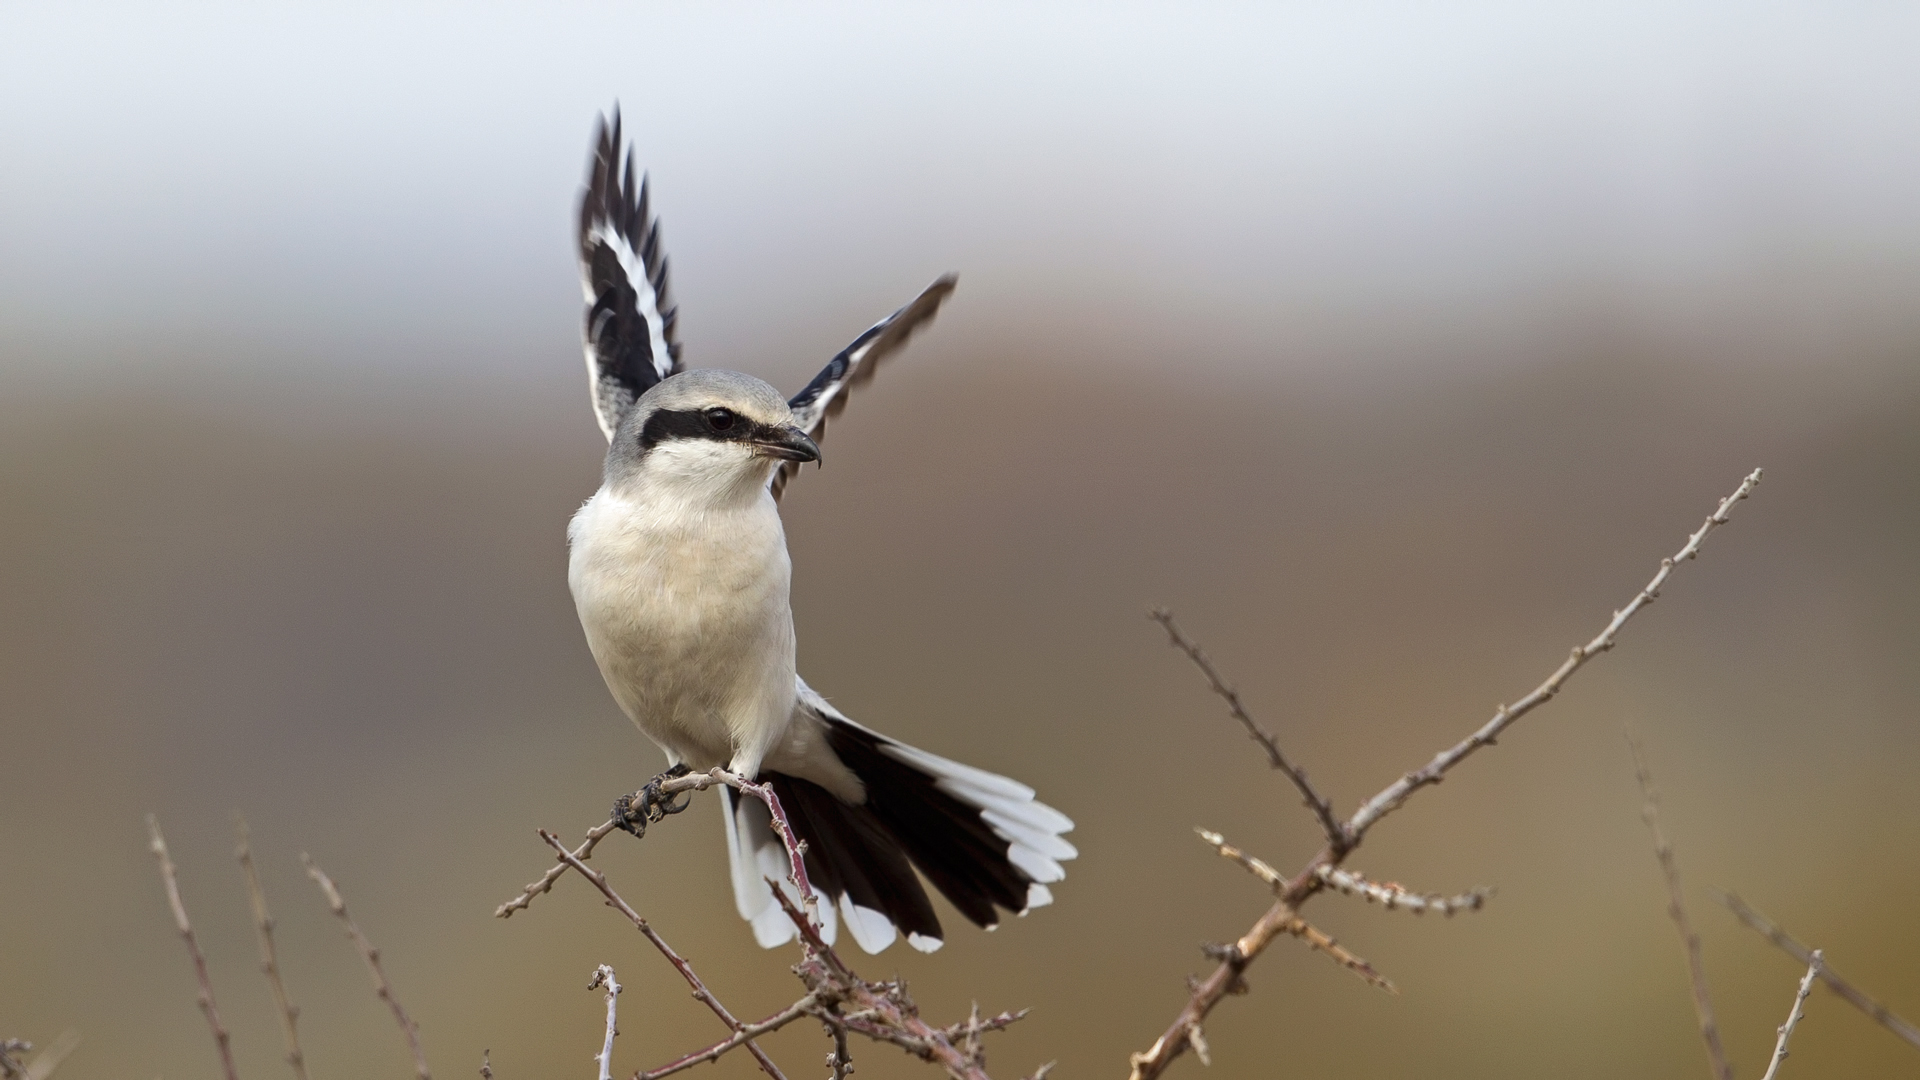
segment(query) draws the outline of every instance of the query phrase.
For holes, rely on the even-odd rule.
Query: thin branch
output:
[[[1659,797],[1646,764],[1642,747],[1629,732],[1627,737],[1643,799],[1642,817],[1652,835],[1656,857],[1662,871],[1669,899],[1668,913],[1680,933],[1684,947],[1692,997],[1702,1038],[1705,1043],[1711,1067],[1718,1080],[1732,1080],[1732,1071],[1719,1036],[1707,983],[1700,939],[1687,913],[1677,865],[1672,848],[1661,827],[1658,812]]]
[[[616,980],[614,969],[609,965],[601,964],[596,969],[587,989],[591,991],[604,985],[606,989],[606,1020],[603,1047],[595,1059],[599,1066],[598,1080],[612,1080],[611,1061],[614,1041],[617,1034],[617,999],[623,988]]]
[[[1331,847],[1343,852],[1354,843],[1335,814],[1330,801],[1313,787],[1304,770],[1288,761],[1273,734],[1261,727],[1248,713],[1237,691],[1224,679],[1198,644],[1187,638],[1177,625],[1170,610],[1163,607],[1151,610],[1148,617],[1163,627],[1172,646],[1186,654],[1207,679],[1212,690],[1225,701],[1232,716],[1244,726],[1250,737],[1264,749],[1271,767],[1285,774],[1301,794],[1304,803],[1316,816]]]
[[[639,1071],[633,1074],[632,1080],[656,1080],[706,1062],[713,1061],[753,1039],[784,1027],[793,1022],[813,1014],[818,1005],[818,996],[810,993],[793,1004],[759,1022],[743,1025],[726,1038],[703,1049],[685,1055],[655,1069]]]
[[[483,1062],[479,1072],[483,1080],[492,1080],[493,1074],[490,1063],[490,1050],[483,1050]]]
[[[612,889],[604,874],[592,869],[565,848],[557,837],[543,829],[538,832],[541,838],[558,853],[561,862],[586,878],[603,894],[606,904],[627,917],[681,975],[691,988],[695,998],[704,1004],[733,1032],[738,1034],[745,1026],[726,1009],[705,985],[689,963],[669,946],[642,916]],[[750,1037],[744,1040],[744,1045],[766,1073],[777,1080],[785,1080],[785,1076]]]
[[[298,1080],[307,1080],[307,1073],[297,1033],[298,1009],[289,999],[279,970],[273,935],[274,925],[250,850],[248,826],[244,818],[236,813],[235,822],[237,840],[236,857],[243,869],[253,912],[261,959],[261,969],[266,976],[279,1012],[286,1048],[286,1059]]]
[[[1227,842],[1222,834],[1197,827],[1196,832],[1203,841],[1213,847],[1223,857],[1236,862],[1276,891],[1284,889],[1288,880],[1268,864]]]
[[[1349,843],[1341,849],[1331,842],[1277,892],[1276,903],[1249,928],[1210,975],[1193,983],[1188,1000],[1167,1030],[1145,1051],[1130,1055],[1131,1080],[1154,1080],[1185,1050],[1194,1045],[1204,1018],[1242,983],[1242,974],[1276,937],[1288,931],[1300,905],[1325,886],[1320,868],[1338,866],[1382,817],[1403,805],[1415,790],[1438,783],[1448,771],[1494,738],[1522,716],[1556,695],[1570,675],[1594,656],[1612,649],[1618,631],[1632,615],[1654,599],[1678,563],[1696,556],[1706,535],[1727,521],[1731,507],[1748,496],[1760,480],[1761,470],[1754,470],[1672,557],[1664,560],[1650,583],[1588,644],[1577,648],[1541,686],[1515,704],[1498,708],[1493,719],[1458,744],[1438,754],[1425,767],[1406,774],[1363,804],[1342,830]]]
[[[768,807],[773,829],[781,838],[789,856],[789,879],[800,893],[813,921],[818,925],[817,902],[804,863],[805,843],[794,834],[777,796],[769,785],[756,783],[717,767],[705,772],[696,772],[660,782],[659,795],[666,797],[685,792],[695,792],[721,785],[728,786],[760,801]],[[495,917],[505,918],[529,906],[534,896],[548,892],[569,866],[563,857],[517,896],[496,907]],[[567,854],[583,863],[602,839],[620,827],[617,821],[610,819],[587,832],[584,843]]]
[[[431,1080],[430,1070],[420,1041],[417,1024],[411,1019],[392,992],[382,966],[379,953],[350,917],[343,899],[332,880],[317,865],[308,854],[303,852],[301,858],[309,876],[321,890],[332,913],[342,922],[346,933],[363,957],[372,979],[376,996],[388,1005],[412,1054],[418,1080]]]
[[[1438,754],[1427,766],[1406,775],[1361,806],[1347,826],[1355,844],[1376,821],[1399,807],[1417,789],[1439,783],[1446,773],[1481,747],[1492,744],[1500,733],[1527,713],[1555,696],[1570,676],[1594,657],[1613,649],[1617,633],[1631,617],[1656,598],[1678,564],[1696,557],[1707,534],[1728,522],[1731,507],[1747,498],[1761,480],[1762,470],[1756,469],[1716,509],[1673,557],[1665,558],[1649,583],[1626,606],[1615,612],[1606,627],[1587,644],[1574,647],[1566,660],[1539,686],[1511,706],[1499,705],[1493,718],[1462,742]]]
[[[1920,1048],[1920,1028],[1897,1015],[1838,975],[1823,960],[1819,966],[1819,975],[1823,982],[1840,997],[1916,1048]],[[1735,894],[1714,889],[1713,896],[1746,925],[1765,937],[1777,947],[1803,964],[1812,965],[1814,952],[1791,936]]]
[[[230,1046],[230,1035],[219,1017],[204,956],[199,947],[180,894],[175,868],[155,816],[150,813],[147,818],[150,834],[150,849],[156,857],[176,928],[185,943],[194,967],[199,987],[198,1001],[212,1033],[227,1080],[238,1080]]]
[[[1370,963],[1346,949],[1333,938],[1304,920],[1296,917],[1283,929],[1288,933],[1304,941],[1315,949],[1324,953],[1371,985],[1397,995],[1397,987],[1388,979],[1379,973]]]
[[[919,1018],[917,1006],[906,998],[902,983],[869,983],[856,976],[820,937],[818,931],[782,890],[774,889],[775,900],[814,950],[796,969],[812,990],[827,987],[841,996],[854,1011],[843,1018],[847,1027],[869,1038],[898,1046],[923,1060],[941,1065],[956,1080],[990,1080],[984,1069],[954,1046],[945,1029],[935,1029]]]
[[[836,1021],[825,1024],[834,1040],[834,1047],[825,1062],[831,1071],[831,1080],[844,1080],[854,1071],[847,1043],[847,1030],[844,1022],[839,1022],[837,1007],[828,1014]]]
[[[1800,983],[1787,1020],[1778,1030],[1777,1043],[1771,1060],[1762,1080],[1774,1080],[1779,1067],[1788,1055],[1788,1044],[1794,1029],[1804,1016],[1804,1004],[1811,991],[1812,986],[1821,966],[1822,953],[1818,950],[1812,952],[1807,972]]]
[[[1360,897],[1370,903],[1379,903],[1389,910],[1408,910],[1417,916],[1433,910],[1449,918],[1458,911],[1479,911],[1494,891],[1491,887],[1482,887],[1451,897],[1435,894],[1415,893],[1394,882],[1373,882],[1359,873],[1323,865],[1316,873],[1327,886],[1342,894]]]

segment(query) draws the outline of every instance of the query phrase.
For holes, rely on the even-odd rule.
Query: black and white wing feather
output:
[[[950,274],[940,277],[911,302],[867,330],[839,353],[811,382],[788,402],[793,412],[793,422],[817,442],[822,441],[828,421],[844,410],[850,391],[871,379],[880,362],[904,345],[915,331],[929,322],[956,285],[957,278]],[[775,473],[770,487],[778,500],[787,482],[799,472],[799,462],[788,462]]]
[[[643,175],[636,190],[633,158],[622,137],[620,116],[616,108],[610,123],[602,120],[596,131],[596,147],[580,209],[578,236],[586,306],[584,344],[594,408],[602,431],[610,440],[621,419],[645,390],[681,370],[680,345],[675,339],[676,311],[669,295],[667,260],[660,244],[658,221],[650,215],[647,182]]]

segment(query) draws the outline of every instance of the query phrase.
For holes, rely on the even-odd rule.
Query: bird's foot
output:
[[[664,782],[688,775],[692,770],[685,764],[679,764],[653,778],[637,792],[621,796],[616,800],[611,815],[618,827],[638,837],[643,837],[648,824],[659,822],[666,816],[684,811],[691,804],[692,792],[681,793],[683,797],[676,803],[672,795],[663,795],[661,787]]]

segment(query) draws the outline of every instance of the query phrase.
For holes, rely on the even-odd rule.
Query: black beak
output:
[[[796,462],[817,462],[821,460],[821,452],[816,442],[803,431],[793,425],[767,429],[755,435],[752,441],[758,454]]]

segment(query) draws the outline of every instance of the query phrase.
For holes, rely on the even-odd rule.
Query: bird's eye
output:
[[[711,427],[718,431],[726,431],[732,429],[738,420],[737,414],[725,408],[716,407],[704,410],[704,416]]]

